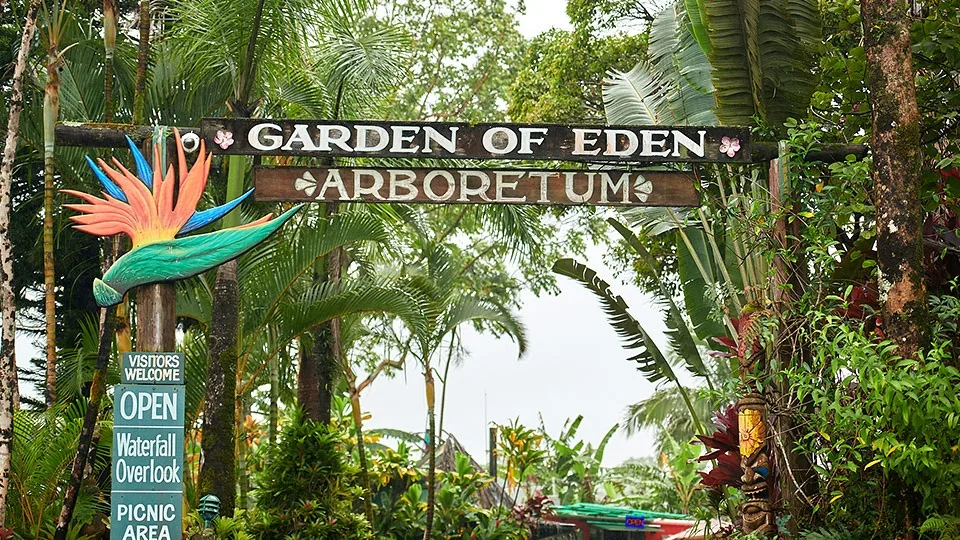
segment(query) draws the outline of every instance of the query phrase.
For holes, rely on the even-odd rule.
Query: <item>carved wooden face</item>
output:
[[[772,530],[774,526],[773,517],[771,512],[769,503],[761,500],[749,499],[744,504],[742,508],[743,526],[745,532],[764,531]]]
[[[769,474],[769,460],[766,453],[760,453],[751,459],[746,459],[743,465],[744,473],[741,479],[743,481],[742,490],[749,498],[760,498],[766,496],[767,487],[767,478]]]

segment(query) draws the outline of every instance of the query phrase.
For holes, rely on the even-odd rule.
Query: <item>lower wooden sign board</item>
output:
[[[691,173],[661,171],[492,169],[314,167],[256,167],[254,173],[255,197],[258,201],[346,202],[472,204],[521,204],[617,206],[666,206],[673,207],[696,206],[700,205],[696,178]]]

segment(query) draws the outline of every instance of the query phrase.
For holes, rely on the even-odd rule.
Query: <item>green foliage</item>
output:
[[[627,70],[646,58],[647,36],[645,32],[624,30],[624,26],[637,21],[640,15],[623,9],[631,3],[568,0],[567,11],[574,29],[570,31],[552,29],[534,38],[527,47],[521,63],[521,68],[508,92],[508,116],[516,122],[551,122],[570,123],[596,122],[603,119],[602,82],[608,70]]]
[[[707,26],[710,45],[707,55],[713,68],[712,73],[719,121],[725,125],[752,125],[755,118],[776,129],[789,117],[800,117],[804,115],[816,82],[815,74],[811,69],[821,34],[818,3],[813,0],[772,1],[768,0],[750,0],[739,2],[712,2],[697,0],[699,14]]]
[[[683,1],[665,7],[652,22],[650,32],[649,61],[642,60],[629,71],[613,69],[604,88],[604,105],[607,121],[612,124],[639,125],[670,125],[674,124],[713,125],[718,122],[714,112],[713,85],[710,79],[710,64],[696,40]]]
[[[393,87],[385,118],[395,119],[482,122],[502,120],[502,103],[506,98],[506,90],[517,73],[524,41],[517,29],[518,11],[506,0],[434,0],[430,2],[407,0],[390,0],[380,3],[389,21],[406,29],[412,39],[411,54],[403,63],[404,83]]]
[[[257,478],[256,506],[250,515],[249,532],[256,538],[281,540],[289,538],[332,539],[359,539],[372,538],[368,524],[364,516],[353,511],[353,505],[362,492],[355,482],[356,471],[346,462],[341,450],[342,434],[306,419],[298,411],[284,429],[277,444],[267,450],[267,464]]]
[[[489,496],[482,494],[493,486],[494,479],[474,467],[467,456],[457,453],[452,471],[438,471],[437,478],[436,512],[434,518],[434,538],[473,538],[486,540],[527,539],[528,534],[525,528],[500,509],[489,506]],[[376,537],[397,540],[417,540],[422,538],[425,525],[426,491],[422,484],[425,473],[412,466],[410,448],[402,442],[396,450],[385,448],[373,455],[372,473],[377,480],[375,499],[377,514]]]
[[[75,402],[69,405],[60,405],[43,412],[20,410],[14,414],[13,431],[13,444],[15,449],[11,454],[10,489],[7,501],[7,525],[23,538],[45,539],[52,538],[62,503],[64,487],[70,474],[70,465],[74,457],[86,409],[83,402]],[[101,444],[96,450],[91,466],[95,474],[81,488],[71,526],[73,538],[79,538],[80,529],[110,512],[104,501],[105,487],[98,484],[96,480],[102,472],[110,467],[110,442],[112,434],[109,424],[99,426]]]
[[[927,518],[920,527],[920,532],[923,534],[935,533],[940,540],[956,540],[960,539],[960,518],[953,516],[948,516],[934,515]]]

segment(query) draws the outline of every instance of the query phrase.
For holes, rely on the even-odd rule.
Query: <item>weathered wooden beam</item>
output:
[[[847,145],[832,144],[825,145],[819,150],[808,152],[806,155],[806,162],[821,162],[828,163],[844,161],[848,155],[853,155],[858,159],[863,159],[869,153],[869,147],[866,145]],[[779,158],[778,143],[768,143],[754,142],[752,146],[752,161],[756,163],[759,162],[766,162]]]
[[[138,145],[153,136],[154,126],[147,126],[127,124],[81,123],[69,123],[65,122],[57,124],[55,129],[56,143],[61,146],[116,148],[127,147],[126,136],[128,136]],[[199,133],[199,129],[191,127],[177,127],[181,134],[192,133]]]

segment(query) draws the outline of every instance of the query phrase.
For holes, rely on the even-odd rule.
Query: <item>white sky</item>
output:
[[[529,427],[538,427],[542,417],[548,433],[557,437],[566,419],[584,415],[578,434],[581,439],[596,445],[613,425],[621,422],[626,406],[652,395],[654,387],[625,359],[632,355],[620,346],[619,338],[606,319],[595,296],[581,285],[565,277],[558,277],[560,295],[538,297],[526,292],[522,297],[523,307],[519,314],[527,329],[528,349],[524,359],[517,360],[517,346],[508,338],[499,339],[467,330],[463,342],[469,354],[461,367],[451,367],[444,425],[444,431],[452,433],[481,464],[487,464],[488,425],[505,424],[516,418]],[[373,415],[366,426],[423,432],[426,425],[426,409],[421,370],[409,366],[407,372],[392,379],[377,380],[361,399],[364,411]],[[636,288],[621,285],[604,270],[601,251],[596,248],[589,250],[587,263],[601,274],[631,306],[633,314],[662,346],[665,342],[659,312]],[[609,442],[603,462],[605,466],[614,466],[632,457],[653,455],[655,443],[652,432],[628,437],[620,431]],[[438,382],[437,405],[439,410],[440,390]]]

